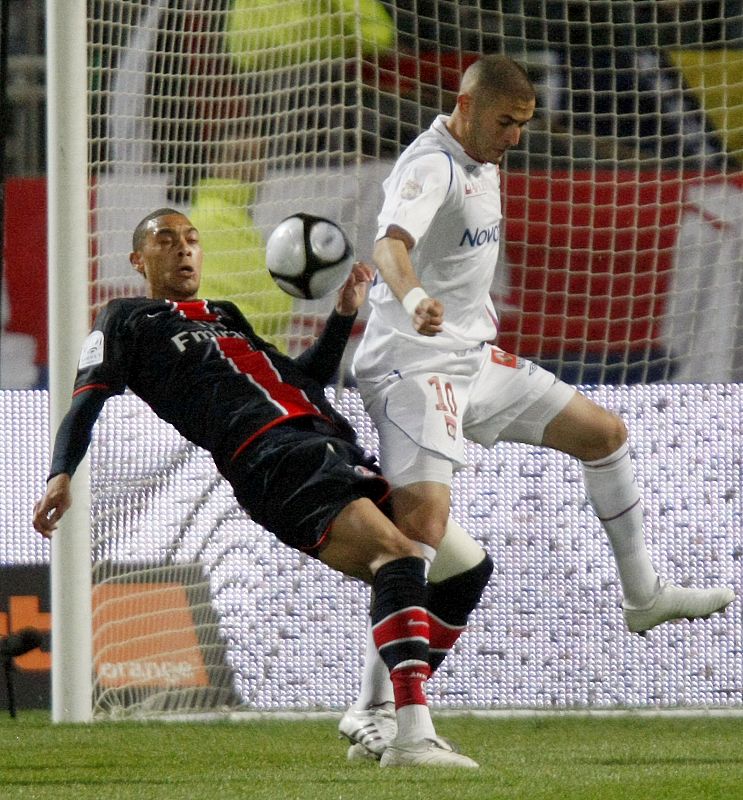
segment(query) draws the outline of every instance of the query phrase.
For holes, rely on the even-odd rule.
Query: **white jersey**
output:
[[[434,337],[423,336],[414,330],[411,319],[380,275],[370,291],[371,312],[362,341],[355,355],[354,367],[359,378],[379,377],[394,369],[418,363],[434,351],[462,351],[493,339],[497,332],[497,317],[490,295],[498,254],[502,218],[499,168],[496,164],[478,162],[469,157],[446,128],[447,116],[439,115],[430,128],[417,138],[399,158],[392,172],[383,185],[385,198],[378,220],[378,238],[383,237],[391,224],[407,231],[416,242],[409,255],[425,293],[444,304],[444,329]]]

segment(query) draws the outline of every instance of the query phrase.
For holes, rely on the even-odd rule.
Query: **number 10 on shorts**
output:
[[[457,405],[454,390],[452,384],[448,381],[444,382],[443,385],[439,376],[434,375],[428,379],[428,384],[434,387],[436,392],[437,400],[435,408],[442,413],[446,428],[447,433],[452,440],[456,440],[457,426]]]

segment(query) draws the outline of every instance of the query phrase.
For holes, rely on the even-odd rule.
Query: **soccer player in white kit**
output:
[[[438,664],[463,628],[468,613],[474,608],[491,570],[482,568],[487,556],[479,545],[449,518],[452,471],[464,465],[464,439],[491,446],[498,440],[520,442],[559,450],[581,460],[588,497],[611,542],[623,594],[623,616],[630,631],[640,633],[671,619],[705,617],[726,607],[735,597],[729,588],[694,589],[677,587],[658,578],[644,543],[640,490],[634,478],[624,422],[535,364],[489,344],[497,336],[497,317],[490,295],[501,236],[500,162],[508,149],[517,144],[535,109],[536,93],[524,69],[507,57],[487,55],[465,70],[452,116],[441,115],[402,153],[385,185],[373,258],[380,273],[370,294],[371,314],[353,365],[366,409],[379,430],[381,466],[391,485],[394,519],[402,531],[421,542],[429,564],[429,588],[448,587],[453,604],[474,580],[477,590],[452,613],[441,603],[442,619],[432,619],[432,648],[436,626],[449,633],[441,638]],[[349,758],[379,758],[396,734],[388,675],[369,643],[360,697],[342,718],[338,730],[350,740]]]

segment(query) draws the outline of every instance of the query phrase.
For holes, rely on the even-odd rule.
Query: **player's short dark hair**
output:
[[[132,251],[138,251],[142,249],[146,235],[148,226],[150,222],[163,216],[176,215],[184,215],[179,210],[167,207],[162,207],[150,212],[138,223],[133,232],[132,239]]]
[[[486,55],[471,65],[470,69],[474,70],[474,81],[477,93],[488,99],[505,96],[512,97],[525,101],[530,102],[536,98],[535,88],[524,67],[509,57],[501,55]]]

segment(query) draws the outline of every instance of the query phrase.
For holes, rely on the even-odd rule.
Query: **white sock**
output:
[[[436,549],[424,543],[418,542],[418,545],[425,563],[424,570],[424,574],[427,578],[432,564],[436,556]]]
[[[397,741],[406,742],[418,740],[425,738],[434,738],[436,734],[428,706],[424,705],[412,704],[397,709]]]
[[[657,590],[658,578],[645,545],[640,492],[635,480],[627,442],[613,454],[597,461],[583,462],[585,482],[589,499],[608,536],[612,547],[623,592],[625,607],[643,608],[651,602]]]
[[[381,658],[371,632],[371,624],[369,620],[367,627],[367,636],[365,657],[362,670],[360,694],[353,706],[358,710],[362,710],[390,703],[394,704],[394,695],[388,667]]]

